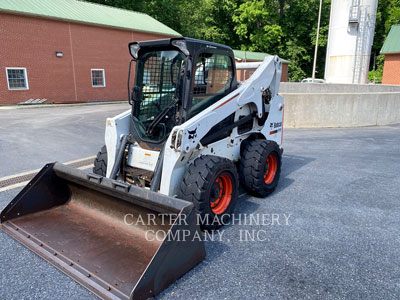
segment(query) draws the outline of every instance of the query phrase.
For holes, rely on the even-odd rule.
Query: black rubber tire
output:
[[[104,177],[106,176],[107,168],[107,149],[105,145],[104,145],[98,153],[94,161],[93,173],[100,175]]]
[[[281,152],[277,143],[273,141],[257,139],[247,142],[242,153],[239,170],[240,178],[241,182],[246,190],[251,194],[263,198],[272,193],[278,185],[281,169]],[[271,183],[267,184],[264,177],[267,167],[267,158],[270,155],[275,155],[277,162],[277,167],[274,178]]]
[[[186,169],[180,188],[180,197],[185,200],[190,201],[194,203],[200,226],[202,230],[216,230],[228,222],[234,210],[237,201],[239,184],[238,179],[237,169],[233,162],[228,159],[220,157],[208,155],[205,155],[195,159],[193,163]],[[231,181],[232,187],[232,192],[229,204],[225,210],[219,214],[215,214],[211,207],[211,203],[212,199],[211,192],[217,180],[222,175],[228,175]]]

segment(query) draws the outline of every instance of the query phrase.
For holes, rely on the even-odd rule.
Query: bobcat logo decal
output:
[[[188,139],[193,139],[197,137],[197,132],[196,134],[197,130],[197,126],[194,130],[188,130],[188,135],[189,133]]]

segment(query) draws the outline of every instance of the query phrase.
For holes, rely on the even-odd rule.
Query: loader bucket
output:
[[[196,223],[196,217],[193,204],[183,200],[173,198],[141,188],[91,174],[56,163],[52,163],[45,166],[11,202],[0,214],[1,228],[10,235],[99,296],[104,299],[146,299],[157,294],[203,260],[205,256],[204,242],[199,239],[199,227]]]

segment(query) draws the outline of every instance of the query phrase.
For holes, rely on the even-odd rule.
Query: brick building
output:
[[[244,51],[238,50],[234,50],[235,59],[237,63],[240,62],[259,62],[264,61],[265,57],[270,56],[270,54],[259,52]],[[244,70],[237,70],[237,77],[239,81],[243,81],[249,78],[250,76],[256,69],[248,69]],[[284,59],[280,59],[282,60],[282,71],[281,82],[287,82],[288,78],[288,67],[289,61]]]
[[[396,25],[393,25],[389,33],[381,50],[381,54],[385,55],[384,67],[383,72],[382,84],[400,85],[400,24]]]
[[[179,36],[177,32],[145,14],[74,0],[0,0],[0,105],[20,103],[32,99],[47,99],[47,102],[65,103],[72,102],[84,102],[96,100],[127,100],[127,89],[126,85],[130,56],[127,43],[137,40],[147,40]]]
[[[148,40],[180,36],[177,32],[145,14],[77,0],[0,0],[0,105],[20,103],[35,100],[50,103],[62,103],[119,100],[127,100],[127,83],[128,65],[131,58],[128,49],[128,43],[140,40]],[[262,62],[269,54],[265,53],[234,50],[236,62]],[[255,70],[238,70],[238,80],[246,80]],[[288,61],[283,60],[282,81],[287,81],[287,73]]]

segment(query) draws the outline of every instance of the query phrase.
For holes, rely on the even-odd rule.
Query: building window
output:
[[[25,90],[29,89],[26,68],[6,68],[7,79],[8,83],[8,89],[11,90]]]
[[[92,87],[105,87],[105,74],[104,69],[91,69],[92,85]]]

